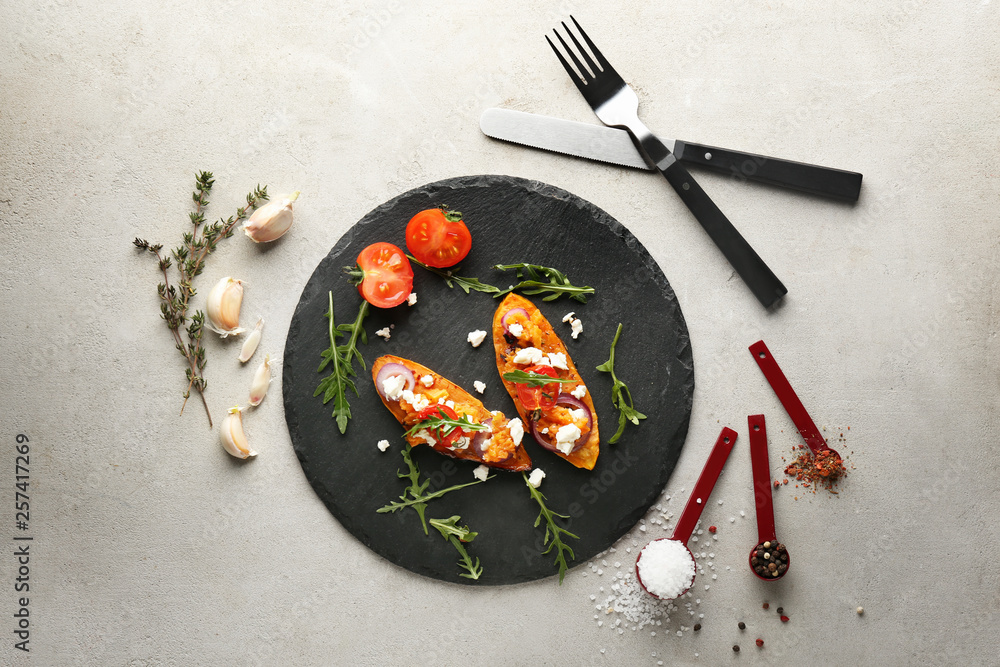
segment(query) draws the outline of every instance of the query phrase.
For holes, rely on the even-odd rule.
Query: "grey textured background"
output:
[[[735,659],[730,645],[743,643],[740,662],[800,664],[994,664],[998,606],[997,348],[998,48],[998,4],[995,0],[642,3],[621,11],[592,0],[492,5],[458,2],[237,3],[7,2],[0,46],[0,254],[1,496],[0,542],[13,537],[13,440],[20,431],[31,436],[31,662],[44,665],[359,664],[721,664]],[[278,355],[299,291],[313,268],[346,229],[376,205],[415,185],[453,176],[491,172],[542,180],[591,200],[631,229],[661,265],[678,295],[692,335],[697,386],[688,443],[666,492],[684,500],[722,423],[745,434],[747,413],[768,414],[774,470],[796,442],[788,421],[745,348],[764,337],[813,415],[857,466],[839,496],[779,493],[777,522],[796,564],[784,582],[767,589],[742,565],[755,536],[745,440],[738,444],[704,519],[720,525],[715,586],[702,594],[703,631],[678,637],[679,615],[657,632],[615,632],[591,618],[614,571],[577,568],[560,588],[553,579],[509,588],[471,590],[416,577],[381,560],[345,534],[308,487],[290,446],[276,390],[245,422],[260,457],[246,466],[224,454],[197,403],[178,417],[183,367],[157,314],[155,265],[129,245],[136,234],[172,246],[185,223],[195,170],[217,174],[210,215],[228,215],[254,183],[303,192],[290,235],[268,249],[234,237],[213,257],[199,283],[203,293],[222,275],[248,280],[243,317],[267,319],[261,351]],[[704,174],[698,179],[787,284],[790,294],[773,314],[762,311],[666,184],[652,176],[499,144],[478,132],[478,113],[496,105],[595,122],[541,37],[572,12],[640,95],[642,118],[660,134],[861,171],[865,176],[861,202],[848,206]],[[207,396],[216,419],[245,393],[253,369],[237,368],[234,345],[210,341]],[[0,557],[0,664],[29,664],[12,646],[14,558]],[[765,596],[792,613],[787,626],[759,613]],[[734,627],[740,618],[753,621],[743,636]],[[752,633],[768,642],[758,653]]]

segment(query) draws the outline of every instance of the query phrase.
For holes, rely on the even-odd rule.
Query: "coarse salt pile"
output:
[[[641,550],[637,563],[637,571],[642,584],[649,593],[664,599],[673,599],[679,596],[692,585],[695,574],[695,564],[687,548],[679,541],[668,539],[659,539],[651,542]]]

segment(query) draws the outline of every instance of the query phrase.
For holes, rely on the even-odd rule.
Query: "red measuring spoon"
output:
[[[687,546],[689,540],[719,477],[737,438],[737,432],[724,426],[717,440],[670,537],[660,539],[669,539],[679,542],[683,545],[694,563],[694,558]],[[636,572],[637,580],[646,592],[659,599],[667,599],[650,592],[643,583],[639,574],[639,562],[646,547],[640,551],[636,561]],[[694,577],[691,582],[677,597],[683,596],[694,582]]]
[[[770,474],[765,419],[764,415],[752,415],[748,417],[749,435],[749,445],[753,477],[756,515],[758,530],[758,545],[767,542],[777,542],[773,508],[771,480]],[[787,569],[776,576],[766,578],[755,571],[752,561],[757,549],[756,544],[748,558],[751,570],[758,578],[767,581],[775,581],[787,574]],[[790,566],[790,553],[786,565]]]
[[[839,454],[830,448],[794,391],[781,369],[762,340],[751,345],[749,349],[762,372],[777,396],[805,442],[815,455],[825,451],[830,451],[839,458]]]

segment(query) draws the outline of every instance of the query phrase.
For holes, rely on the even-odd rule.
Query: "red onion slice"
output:
[[[505,313],[501,319],[502,326],[505,333],[509,333],[508,322],[515,314],[520,314],[530,321],[530,317],[527,311],[523,308],[513,308]]]
[[[375,383],[378,392],[383,398],[387,398],[383,386],[384,381],[389,378],[395,376],[401,376],[405,377],[407,382],[406,389],[412,391],[415,385],[416,380],[412,371],[401,364],[395,363],[386,363],[379,371],[376,377]]]
[[[485,456],[488,449],[486,442],[491,439],[493,435],[492,431],[476,431],[472,441],[470,447],[477,455],[480,459],[485,460]],[[507,460],[514,454],[512,450],[507,456],[499,460],[491,462],[491,464],[500,463]],[[482,422],[483,425],[492,426],[493,419],[489,418]]]
[[[585,409],[588,421],[585,429],[582,429],[581,435],[574,443],[570,453],[574,452],[581,448],[587,441],[589,437],[589,433],[593,426],[593,416],[591,411],[585,403],[569,394],[561,393],[554,404],[573,409]],[[532,435],[541,446],[551,451],[560,453],[555,444],[547,435],[555,435],[541,433],[537,425],[537,421],[530,421],[530,427]]]

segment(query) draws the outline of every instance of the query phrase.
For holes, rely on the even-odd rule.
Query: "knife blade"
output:
[[[649,170],[626,131],[616,128],[579,122],[507,109],[492,108],[484,110],[480,119],[480,127],[483,133],[493,138],[588,159],[629,167]],[[858,173],[679,140],[660,139],[680,162],[701,167],[732,176],[740,180],[750,180],[849,202],[858,201],[863,175]]]

